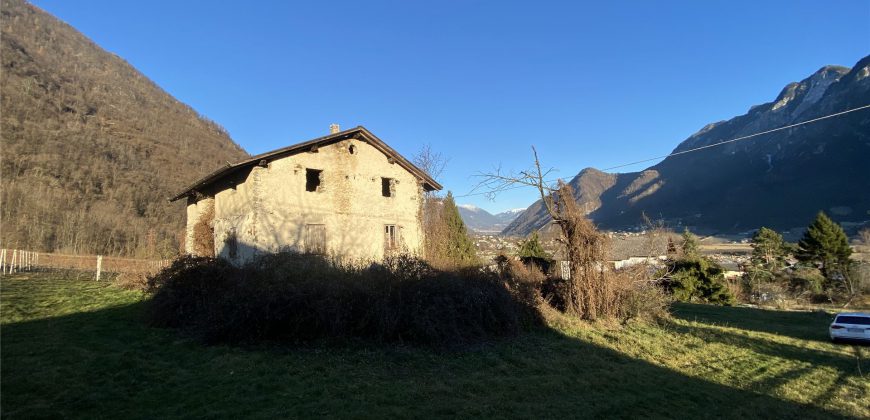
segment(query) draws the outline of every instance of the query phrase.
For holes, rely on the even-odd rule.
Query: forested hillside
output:
[[[1,246],[51,251],[151,257],[176,253],[184,220],[184,203],[169,203],[166,199],[186,185],[219,166],[247,155],[219,125],[205,118],[158,87],[118,56],[103,50],[73,28],[41,10],[19,0],[3,0],[0,6],[2,33],[0,92],[2,151],[2,230],[0,236]]]

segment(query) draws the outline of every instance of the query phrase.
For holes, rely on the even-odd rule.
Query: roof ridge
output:
[[[383,153],[393,158],[402,166],[434,190],[439,190],[443,187],[424,171],[409,161],[362,125],[356,127],[298,143],[253,156],[235,163],[228,163],[198,180],[168,201],[172,202],[193,194],[199,189],[210,185],[240,168],[256,165],[262,160],[293,153],[298,152],[322,143],[341,140],[349,137],[359,138],[352,134],[359,133],[369,138],[367,142],[374,143],[372,145]]]

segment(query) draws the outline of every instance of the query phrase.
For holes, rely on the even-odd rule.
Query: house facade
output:
[[[342,131],[333,126],[330,135],[259,155],[235,164],[229,164],[193,184],[171,200],[187,199],[186,249],[189,254],[220,256],[236,264],[242,264],[258,254],[286,249],[321,254],[345,259],[377,261],[392,253],[421,254],[423,245],[421,208],[424,192],[442,189],[438,183],[363,127]]]

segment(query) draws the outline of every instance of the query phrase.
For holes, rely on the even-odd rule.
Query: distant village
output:
[[[667,237],[652,241],[647,231],[642,230],[637,232],[618,231],[607,233],[611,243],[610,260],[617,269],[653,260],[664,260],[667,255]],[[738,277],[741,273],[740,266],[748,262],[752,250],[747,240],[727,241],[716,238],[708,238],[701,243],[701,250],[707,257],[723,266],[726,270],[726,277]],[[470,232],[479,257],[485,264],[490,262],[500,255],[511,256],[516,255],[520,244],[525,238],[514,236],[505,236],[489,233]],[[541,237],[540,241],[546,252],[556,261],[564,260],[564,246],[557,238],[554,232],[545,232]],[[670,236],[675,243],[679,243],[679,235],[670,232]]]

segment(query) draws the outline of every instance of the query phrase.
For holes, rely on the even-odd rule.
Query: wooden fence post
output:
[[[10,267],[10,274],[12,274],[13,273],[15,269],[15,265],[17,261],[18,254],[18,250],[13,250],[11,262]]]
[[[100,255],[98,256],[97,257],[96,277],[96,281],[98,281],[100,280],[101,270],[102,260],[102,256]]]

